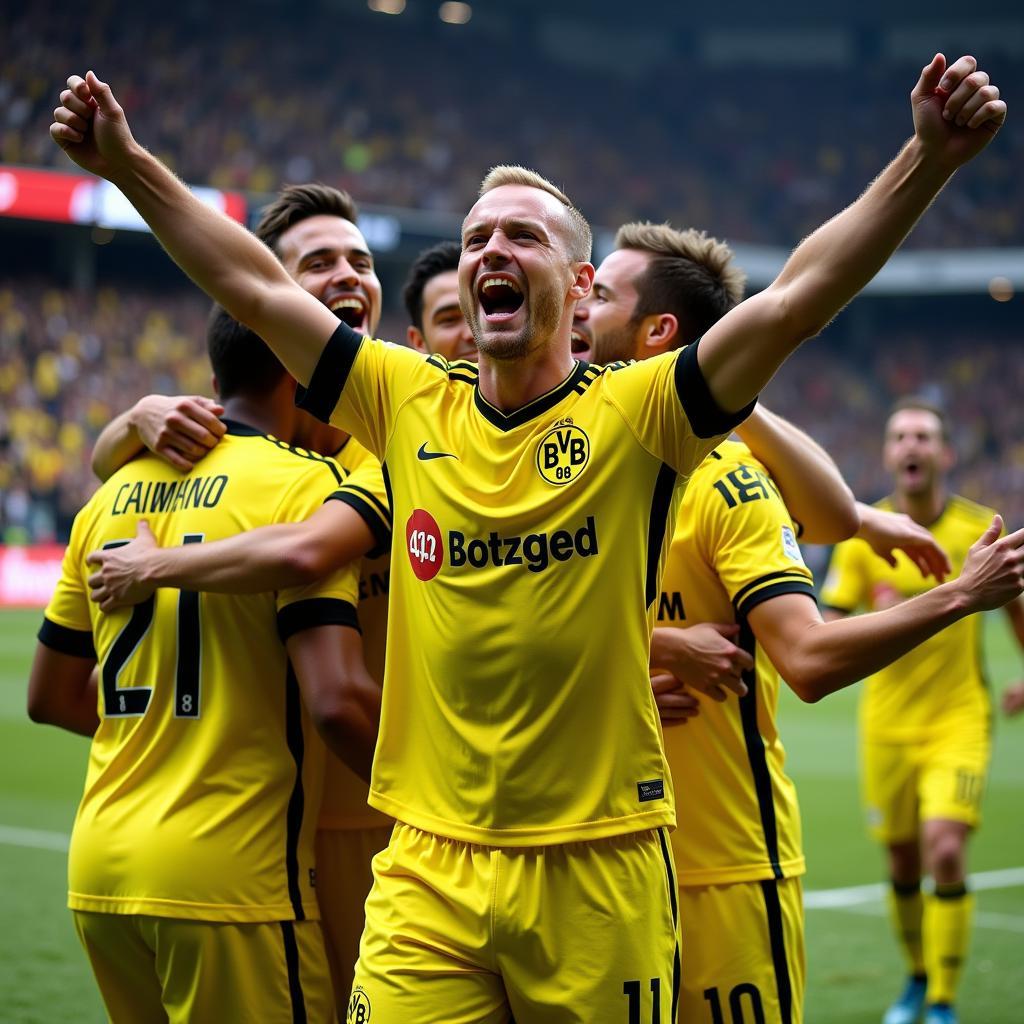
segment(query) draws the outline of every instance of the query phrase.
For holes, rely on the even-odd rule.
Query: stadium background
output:
[[[295,11],[278,0],[223,6],[187,2],[152,19],[124,0],[102,0],[87,8],[13,4],[2,3],[0,73],[0,607],[45,601],[73,514],[93,489],[87,458],[95,436],[112,416],[149,391],[211,393],[202,337],[207,301],[183,279],[114,190],[80,176],[47,137],[50,114],[66,75],[93,67],[115,87],[139,139],[222,208],[249,224],[281,183],[319,180],[348,189],[359,200],[385,291],[384,338],[405,338],[399,291],[409,261],[425,244],[454,236],[485,169],[497,162],[524,162],[565,186],[597,228],[599,256],[618,222],[643,217],[700,227],[732,243],[754,289],[767,284],[799,237],[854,198],[910,131],[907,92],[934,50],[979,55],[1011,106],[1009,124],[981,159],[958,175],[881,278],[773,381],[765,399],[828,446],[860,498],[871,501],[886,491],[878,457],[883,414],[892,397],[913,390],[938,398],[950,410],[959,460],[953,483],[963,494],[1003,510],[1011,526],[1024,525],[1024,184],[1024,120],[1024,14],[1007,0],[986,4],[984,14],[946,4],[862,2],[839,18],[824,5],[798,0],[781,11],[744,1],[698,9],[659,0],[625,8],[608,0],[479,0],[471,5],[418,0],[320,0]],[[26,723],[23,693],[38,611],[0,611],[0,877],[7,924],[0,937],[0,1018],[22,1021],[100,1020],[99,1005],[63,907],[63,843],[81,784],[84,744]],[[880,858],[861,833],[855,790],[852,693],[809,709],[788,701],[782,720],[804,806],[811,890],[844,890],[819,900],[847,906],[809,910],[809,1020],[872,1022],[901,974],[876,893],[846,890],[879,878]],[[965,992],[964,1021],[1019,1021],[1024,869],[987,880]],[[1019,815],[1024,789],[1021,725],[1001,727],[983,828],[972,858],[978,871],[1017,869],[1024,861]],[[1000,621],[990,622],[992,675],[997,689],[1020,672]]]

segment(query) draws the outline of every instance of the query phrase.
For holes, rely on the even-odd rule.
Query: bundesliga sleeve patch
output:
[[[664,799],[664,784],[662,779],[637,782],[638,798],[640,802],[648,802],[656,800]]]
[[[783,525],[781,529],[782,545],[782,549],[785,556],[801,565],[805,564],[796,538],[794,532],[789,526]]]

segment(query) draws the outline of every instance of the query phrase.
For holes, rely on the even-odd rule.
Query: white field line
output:
[[[886,895],[887,886],[881,882],[865,885],[835,889],[811,891],[805,893],[804,900],[805,909],[843,909],[883,901]],[[969,876],[969,886],[974,891],[1008,888],[1024,885],[1024,868],[1012,868],[978,873]]]
[[[972,917],[972,925],[976,927],[999,931],[1006,931],[1024,934],[1024,916],[980,911],[975,911]],[[846,913],[852,913],[864,916],[879,917],[888,917],[888,908],[878,901],[874,903],[834,908]]]
[[[14,846],[35,849],[49,850],[66,853],[68,850],[70,837],[62,833],[7,826],[0,825],[0,845]]]

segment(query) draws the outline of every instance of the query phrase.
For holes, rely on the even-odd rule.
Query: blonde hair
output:
[[[592,235],[590,226],[583,215],[573,204],[566,194],[545,178],[533,170],[517,165],[499,165],[492,168],[483,179],[478,193],[479,197],[496,188],[508,185],[519,185],[539,189],[556,198],[567,210],[569,253],[571,259],[583,262],[590,261],[592,246]]]

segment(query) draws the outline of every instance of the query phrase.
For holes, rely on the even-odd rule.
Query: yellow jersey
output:
[[[226,595],[162,589],[136,607],[105,614],[88,599],[88,552],[128,541],[144,517],[162,546],[217,540],[263,525],[304,520],[345,478],[335,462],[290,446],[242,424],[226,420],[226,437],[186,476],[149,454],[129,463],[103,485],[76,517],[58,585],[46,611],[39,641],[57,650],[99,660],[99,726],[92,742],[85,786],[73,830],[69,858],[69,907],[77,910],[236,922],[317,919],[313,845],[326,751],[310,725],[282,640],[304,629],[325,624],[356,625],[358,566],[352,566],[312,586],[268,594]]]
[[[726,441],[697,468],[685,493],[665,567],[656,625],[689,627],[703,622],[740,624],[738,644],[755,658],[754,670],[744,674],[748,694],[719,703],[699,693],[700,714],[686,724],[665,728],[666,753],[679,790],[673,847],[679,885],[707,885],[790,877],[804,872],[800,819],[795,788],[785,771],[785,753],[775,721],[781,677],[755,639],[746,617],[757,604],[782,594],[799,593],[814,597],[812,575],[804,564],[796,539],[796,527],[768,472],[745,445]]]
[[[386,667],[381,727],[373,769],[370,803],[415,828],[459,840],[496,846],[528,846],[593,839],[674,824],[674,802],[648,672],[651,615],[658,599],[661,561],[674,494],[701,460],[749,410],[726,416],[715,404],[697,363],[697,345],[640,363],[597,367],[580,362],[560,385],[515,412],[505,413],[488,403],[478,388],[478,367],[360,337],[342,323],[329,343],[300,402],[309,411],[356,435],[382,462],[391,493],[394,522]]]
[[[379,546],[361,561],[360,571],[358,613],[363,642],[364,659],[370,675],[380,683],[384,678],[391,540],[391,511],[379,461],[354,438],[350,437],[335,456],[349,475],[344,486],[329,497],[344,501],[357,509],[371,526]],[[328,754],[319,824],[318,828],[331,830],[374,828],[388,824],[392,820],[368,804],[369,786],[337,758]]]
[[[915,742],[934,734],[935,730],[965,719],[988,718],[991,704],[982,662],[982,616],[967,616],[929,639],[866,680],[860,704],[861,726],[871,738],[882,741]],[[866,542],[854,538],[836,546],[822,592],[822,603],[845,613],[882,610],[935,587],[934,577],[926,579],[903,552],[896,552],[897,566],[892,568],[874,553]],[[990,524],[994,511],[956,495],[949,497],[938,519],[927,527],[949,556],[954,577],[960,573],[969,549]],[[876,506],[893,512],[895,504],[889,497]]]

